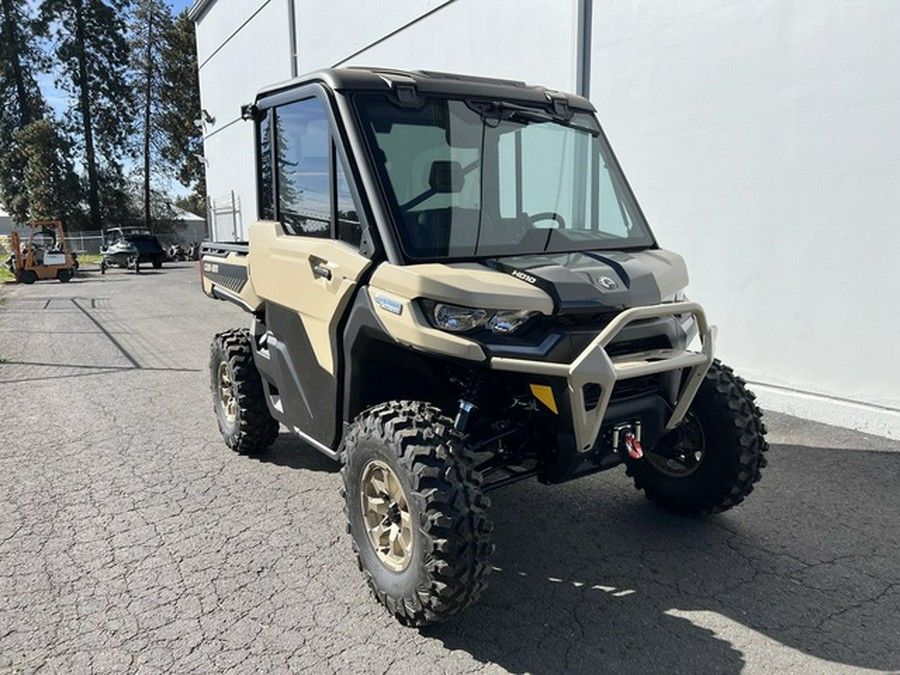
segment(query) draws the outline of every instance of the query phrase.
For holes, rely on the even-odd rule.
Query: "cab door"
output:
[[[260,199],[260,214],[271,219],[250,225],[249,274],[258,295],[265,300],[265,335],[256,361],[267,385],[271,412],[284,424],[321,445],[333,450],[338,439],[341,371],[339,325],[361,278],[372,261],[358,252],[361,229],[356,205],[337,148],[327,109],[321,98],[314,96],[275,107],[259,125],[261,162],[271,157],[270,171],[260,170],[261,191],[272,189],[272,200]]]

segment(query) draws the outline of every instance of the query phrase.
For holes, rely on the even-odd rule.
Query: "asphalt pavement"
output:
[[[619,469],[552,488],[528,481],[491,494],[496,551],[490,587],[479,603],[446,624],[419,631],[399,626],[369,595],[344,530],[337,466],[284,431],[271,450],[257,458],[241,457],[225,448],[216,428],[209,391],[208,346],[214,332],[247,322],[240,309],[202,296],[195,264],[181,263],[135,275],[126,271],[3,289],[0,310],[0,481],[0,673],[114,673],[335,672],[376,673],[836,673],[900,671],[900,443],[769,414],[772,447],[762,481],[743,506],[715,517],[687,520],[652,507]]]

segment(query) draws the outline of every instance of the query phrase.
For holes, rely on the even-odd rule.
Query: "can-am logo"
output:
[[[597,283],[603,288],[607,290],[612,290],[618,287],[617,282],[613,279],[607,276],[602,276],[597,279]]]
[[[521,271],[517,270],[512,270],[511,275],[513,276],[527,282],[527,283],[532,284],[536,283],[536,277],[527,274]]]

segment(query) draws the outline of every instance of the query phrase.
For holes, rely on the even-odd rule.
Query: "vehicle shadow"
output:
[[[900,553],[900,493],[893,482],[900,469],[900,454],[782,446],[774,448],[763,483],[744,505],[728,513],[703,519],[681,518],[657,509],[635,492],[623,475],[596,476],[561,487],[525,483],[493,494],[496,551],[490,587],[480,601],[449,622],[422,630],[451,649],[465,650],[482,663],[494,663],[513,672],[549,673],[644,672],[738,672],[749,662],[779,670],[839,670],[847,665],[886,670],[900,669],[900,633],[897,629],[900,598],[900,574],[895,563]]]
[[[326,473],[336,473],[340,471],[339,463],[330,459],[311,446],[292,434],[282,430],[275,442],[265,451],[252,457],[260,462],[291,468]]]

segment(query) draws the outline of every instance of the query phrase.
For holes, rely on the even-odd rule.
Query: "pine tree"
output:
[[[79,216],[78,202],[80,198],[78,179],[74,172],[70,158],[70,145],[58,131],[51,119],[43,118],[32,122],[13,134],[17,148],[23,159],[22,195],[27,195],[27,211],[29,220],[55,219],[78,220]]]
[[[188,11],[184,10],[175,19],[166,35],[163,50],[163,79],[162,96],[163,112],[161,123],[164,138],[161,150],[162,156],[177,168],[179,181],[184,185],[194,189],[194,202],[197,206],[204,205],[201,215],[205,215],[205,177],[204,166],[196,157],[203,154],[203,134],[194,123],[201,111],[196,46],[193,21],[188,17]]]
[[[40,9],[41,32],[53,39],[59,78],[56,85],[71,94],[75,102],[66,118],[82,154],[82,163],[87,173],[87,199],[92,228],[101,229],[105,215],[115,214],[118,208],[117,183],[122,174],[121,163],[127,139],[132,131],[134,114],[133,99],[127,78],[129,49],[125,36],[124,12],[127,6],[126,0],[43,0]]]
[[[34,34],[34,22],[28,10],[29,4],[26,0],[0,0],[0,199],[17,222],[25,222],[29,217],[28,198],[23,186],[24,157],[20,151],[13,136],[16,132],[44,116],[46,109],[41,93],[33,73],[40,60]]]
[[[163,72],[161,66],[165,36],[172,30],[172,18],[170,8],[161,0],[136,0],[130,33],[134,68],[134,89],[141,101],[142,121],[140,130],[141,144],[140,154],[143,160],[143,182],[142,201],[143,221],[146,228],[151,229],[151,202],[153,198],[151,190],[151,166],[161,144],[161,102],[163,85]]]

